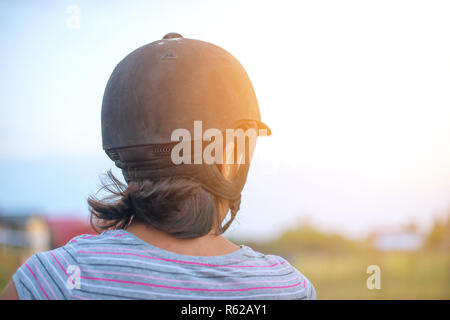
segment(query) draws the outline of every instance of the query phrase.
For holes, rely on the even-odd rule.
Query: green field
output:
[[[22,256],[19,251],[6,247],[2,247],[0,250],[0,292],[2,292],[4,287],[6,286],[14,273],[17,267],[21,265],[22,261]]]
[[[450,254],[441,252],[385,252],[341,255],[305,254],[291,261],[304,275],[308,277],[315,286],[318,299],[450,299]],[[381,289],[368,289],[366,283],[367,279],[370,275],[365,272],[369,265],[378,265],[381,270]]]

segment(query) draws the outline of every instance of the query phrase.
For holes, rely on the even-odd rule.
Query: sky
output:
[[[162,38],[166,33],[177,32],[188,38],[200,39],[223,47],[239,60],[250,76],[259,102],[263,121],[271,127],[273,135],[258,141],[239,216],[229,233],[239,237],[266,239],[305,219],[321,229],[358,237],[378,228],[391,228],[413,222],[425,230],[435,217],[442,215],[450,208],[450,15],[449,1],[168,1],[39,1],[1,1],[0,6],[0,69],[0,210],[7,212],[39,211],[51,215],[77,215],[87,217],[86,197],[96,192],[100,174],[114,166],[101,149],[100,112],[104,87],[115,65],[131,51],[145,44]]]

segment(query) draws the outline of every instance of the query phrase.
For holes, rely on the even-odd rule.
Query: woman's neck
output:
[[[132,233],[139,238],[148,243],[159,248],[179,254],[197,256],[218,256],[232,253],[239,249],[239,246],[238,246],[221,236],[218,236],[212,233],[196,238],[180,239],[151,227],[145,224],[136,222],[129,225],[126,229],[127,231]]]

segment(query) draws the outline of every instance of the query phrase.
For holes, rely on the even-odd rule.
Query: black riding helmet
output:
[[[240,196],[248,174],[249,161],[240,166],[233,180],[226,179],[215,164],[183,164],[175,165],[171,160],[171,151],[176,142],[171,141],[172,131],[181,128],[187,129],[194,138],[194,121],[201,120],[203,130],[213,128],[221,130],[243,128],[266,129],[266,134],[271,135],[270,129],[261,121],[259,107],[253,87],[244,68],[232,55],[223,49],[207,42],[185,38],[175,33],[169,33],[162,39],[140,47],[125,57],[115,68],[108,82],[104,93],[101,116],[103,148],[108,155],[122,171],[127,182],[135,180],[150,179],[154,180],[175,176],[192,178],[200,182],[204,189],[221,198],[229,200],[233,217],[239,208]]]

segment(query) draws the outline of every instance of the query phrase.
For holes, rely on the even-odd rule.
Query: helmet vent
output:
[[[119,159],[120,157],[117,151],[115,150],[106,150],[107,155],[111,158],[110,159],[114,161]]]
[[[178,58],[177,57],[173,51],[171,50],[169,50],[165,52],[161,58],[163,60],[174,59]]]

